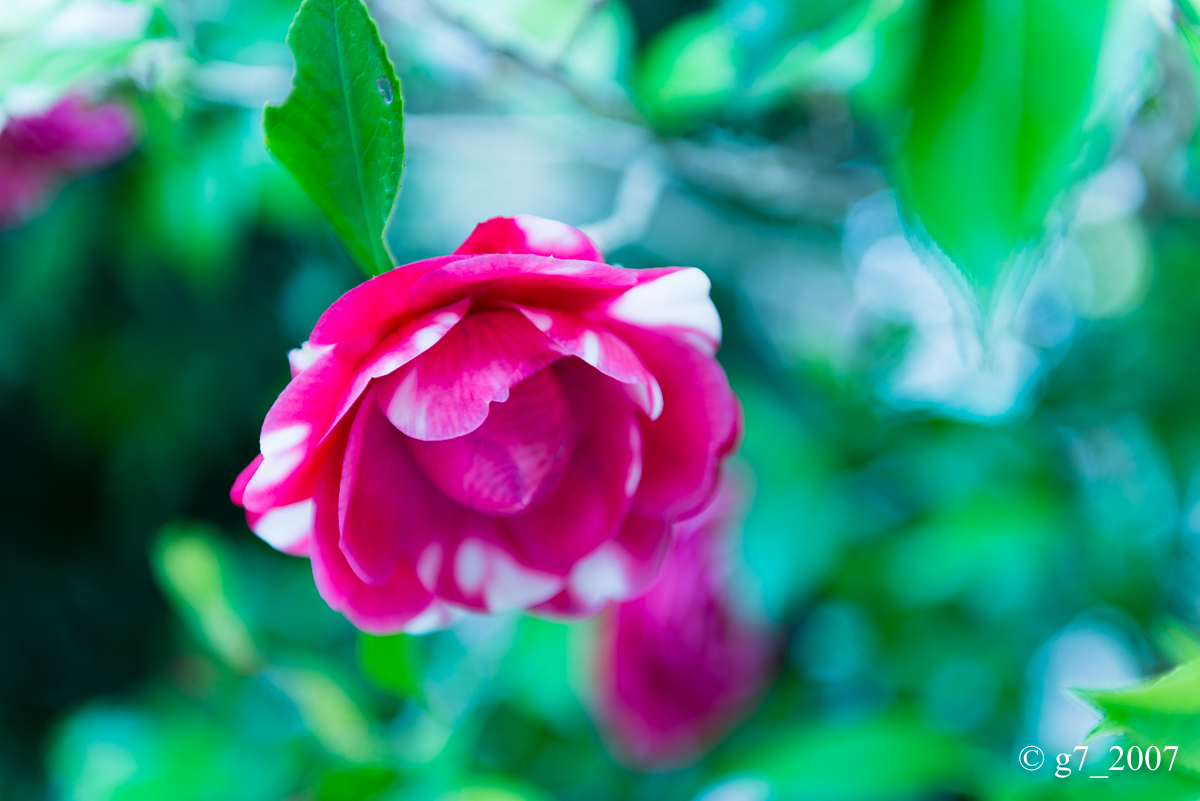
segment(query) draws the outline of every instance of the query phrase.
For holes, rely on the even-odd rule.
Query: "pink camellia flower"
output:
[[[78,96],[68,95],[43,114],[8,119],[0,133],[0,228],[11,226],[25,219],[45,204],[64,177],[93,170],[116,160],[129,151],[135,140],[134,124],[126,111],[117,104],[91,105]]]
[[[483,222],[454,254],[400,266],[349,291],[323,314],[305,345],[291,354],[293,379],[269,411],[262,430],[260,455],[239,477],[231,493],[257,534],[280,551],[310,555],[318,589],[329,604],[367,632],[423,631],[448,624],[460,612],[532,608],[555,615],[593,614],[609,599],[630,597],[655,576],[670,542],[672,524],[700,509],[714,490],[721,458],[733,447],[739,426],[738,404],[714,355],[721,328],[704,273],[693,268],[627,269],[606,264],[587,236],[562,223],[522,215]]]
[[[597,712],[617,752],[637,765],[679,765],[699,755],[745,714],[771,674],[776,638],[765,626],[746,617],[730,603],[729,586],[732,519],[740,513],[741,495],[734,480],[726,479],[719,494],[702,513],[675,526],[676,539],[658,580],[642,597],[614,605],[600,622],[596,653]]]

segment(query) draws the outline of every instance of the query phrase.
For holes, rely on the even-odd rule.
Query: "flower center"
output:
[[[556,485],[566,467],[569,457],[572,423],[563,390],[553,369],[543,369],[513,387],[506,402],[491,402],[487,419],[479,428],[461,437],[439,441],[409,440],[408,445],[415,459],[435,485],[456,502],[486,514],[509,515],[519,513],[547,495]]]

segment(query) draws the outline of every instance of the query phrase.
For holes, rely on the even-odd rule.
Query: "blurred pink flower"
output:
[[[97,169],[123,156],[134,145],[135,133],[133,122],[125,110],[117,104],[92,105],[78,96],[68,95],[43,114],[8,119],[0,134],[0,227],[8,227],[20,222],[40,209],[49,199],[65,177]]]
[[[454,254],[398,267],[349,291],[323,314],[307,343],[290,355],[294,378],[269,411],[262,430],[261,454],[239,477],[231,493],[256,533],[279,550],[311,556],[316,585],[327,602],[367,632],[420,631],[445,625],[464,610],[498,612],[529,607],[555,615],[591,614],[612,598],[631,597],[654,578],[669,545],[672,523],[701,509],[715,488],[720,460],[734,445],[740,423],[737,402],[714,356],[721,328],[704,273],[691,267],[636,270],[607,265],[586,235],[562,223],[522,215],[483,222]]]
[[[600,623],[596,654],[597,710],[617,752],[637,765],[674,766],[693,760],[729,730],[747,712],[770,676],[775,652],[775,636],[767,627],[739,613],[730,601],[731,527],[743,504],[742,493],[733,477],[727,477],[714,501],[698,515],[675,526],[676,539],[659,578],[644,596],[612,606]]]

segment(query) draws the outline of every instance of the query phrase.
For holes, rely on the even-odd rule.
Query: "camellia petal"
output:
[[[363,359],[357,373],[339,401],[334,417],[335,424],[351,406],[356,403],[372,380],[391,374],[438,343],[452,327],[462,320],[469,306],[469,300],[465,299],[458,302],[423,314],[411,319],[382,340]]]
[[[593,323],[577,314],[550,309],[515,306],[523,315],[549,338],[563,353],[577,357],[600,372],[635,389],[633,395],[644,412],[653,420],[662,413],[662,392],[656,379],[629,345],[602,324]]]
[[[93,104],[78,95],[68,94],[43,113],[26,116],[13,116],[0,123],[0,229],[22,222],[44,206],[65,178],[99,168],[118,159],[131,149],[136,139],[135,124],[124,107],[115,103]]]
[[[366,584],[352,569],[340,547],[338,526],[340,475],[347,436],[343,433],[336,436],[331,448],[331,458],[326,461],[318,481],[315,502],[315,523],[311,558],[315,583],[321,595],[332,608],[341,612],[360,629],[373,633],[391,633],[399,630],[429,608],[435,597],[418,580],[411,566],[403,560],[397,562],[388,581],[377,585]]]
[[[383,584],[393,575],[402,551],[401,544],[406,534],[431,522],[421,518],[421,512],[429,506],[407,503],[418,477],[405,447],[405,437],[391,425],[375,403],[372,390],[357,409],[344,452],[337,503],[339,546],[351,568],[363,582],[373,585]]]
[[[466,435],[482,425],[487,416],[490,402],[506,400],[512,387],[559,357],[544,335],[518,313],[506,309],[471,314],[427,352],[400,371],[381,381],[379,402],[393,425],[410,437],[425,440],[443,440]]]
[[[308,458],[316,452],[330,426],[340,396],[355,374],[358,360],[344,348],[333,348],[323,353],[288,384],[267,413],[260,438],[260,449],[264,459],[244,488],[243,505],[250,510],[264,512],[271,507],[290,504],[313,496],[321,461]]]
[[[293,378],[316,363],[319,359],[333,347],[332,345],[314,346],[307,340],[299,347],[288,352],[289,367]]]
[[[511,218],[497,217],[478,224],[466,241],[456,250],[456,254],[508,253],[541,255],[567,259],[602,262],[603,258],[589,238],[577,229],[557,221],[526,215],[518,215]]]
[[[411,440],[408,448],[427,475],[448,497],[469,508],[489,514],[509,515],[523,511],[554,487],[571,457],[570,439],[573,425],[561,384],[552,370],[543,369],[513,387],[507,401],[491,403],[486,421],[479,428],[461,437],[436,441]]]
[[[636,596],[645,591],[659,573],[670,544],[670,524],[662,519],[630,515],[624,518],[621,531],[575,563],[564,591],[538,608],[542,611],[559,616],[583,616],[595,614],[610,601],[619,601]]]
[[[775,647],[775,634],[760,622],[745,617],[730,601],[730,531],[741,504],[735,482],[726,480],[723,490],[703,513],[675,527],[676,540],[657,581],[644,596],[616,605],[603,620],[596,649],[597,711],[616,751],[635,764],[678,765],[691,761],[747,711],[769,676]]]
[[[338,504],[341,552],[359,584],[385,587],[396,581],[396,571],[421,583],[422,587],[459,606],[480,611],[503,611],[538,602],[560,590],[562,579],[531,569],[507,554],[513,550],[498,519],[466,508],[438,492],[407,448],[416,443],[392,427],[369,392],[358,409],[345,448]]]
[[[649,271],[630,270],[597,262],[515,254],[484,254],[453,260],[423,274],[409,291],[408,303],[415,307],[426,308],[443,305],[468,295],[481,305],[504,302],[580,311],[595,309],[652,277]]]
[[[29,160],[54,163],[63,171],[82,171],[106,164],[124,155],[135,139],[135,129],[129,114],[118,104],[92,105],[78,95],[68,95],[43,114],[14,118],[6,123],[0,136],[7,140]]]
[[[620,329],[621,336],[631,343],[657,377],[664,393],[664,412],[658,420],[642,423],[646,457],[642,480],[633,510],[637,515],[677,520],[686,517],[700,508],[713,493],[720,461],[734,447],[740,426],[738,403],[719,364],[692,344],[672,338],[666,333],[624,327]]]
[[[549,368],[560,375],[578,428],[567,470],[556,490],[539,504],[506,520],[514,544],[532,566],[566,576],[576,562],[619,531],[637,489],[642,470],[642,441],[636,411],[616,383],[571,358]]]
[[[327,433],[358,400],[371,380],[394,371],[437,343],[465,314],[467,302],[460,303],[427,312],[410,320],[368,351],[368,341],[361,339],[334,346],[314,346],[308,343],[297,360],[302,368],[273,405],[264,423],[261,446],[265,462],[246,483],[242,501],[246,508],[261,511],[272,506],[297,501],[312,494],[320,459],[325,453],[322,443]]]
[[[720,343],[722,334],[720,318],[710,298],[711,282],[703,272],[694,268],[685,268],[662,275],[654,280],[639,285],[627,291],[609,305],[607,313],[610,318],[645,328],[672,328],[692,333],[694,342],[706,349],[709,355],[715,352]]]
[[[408,302],[408,294],[412,286],[427,273],[466,257],[449,255],[419,261],[374,277],[348,291],[324,312],[316,324],[309,340],[313,345],[328,345],[355,339],[391,329],[411,315],[414,307]]]

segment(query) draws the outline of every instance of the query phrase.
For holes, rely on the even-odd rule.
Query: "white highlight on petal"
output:
[[[569,323],[565,332],[554,332],[555,317],[545,312],[514,304],[516,308],[538,329],[549,335],[553,346],[561,353],[575,356],[591,366],[604,372],[614,366],[610,364],[601,365],[602,361],[606,361],[601,336],[596,330],[585,328],[577,339],[568,334],[572,327]],[[634,381],[625,384],[628,395],[653,421],[661,415],[663,405],[662,391],[653,375],[642,365],[646,381]],[[699,348],[706,351],[711,351],[711,344],[705,339]],[[637,359],[637,354],[630,351],[632,358]],[[627,378],[617,378],[622,381],[631,380]]]
[[[549,599],[561,591],[564,581],[559,577],[532,570],[521,565],[500,549],[492,548],[488,566],[489,575],[484,588],[484,600],[489,610],[494,613],[523,609]]]
[[[484,581],[487,558],[485,543],[475,539],[469,539],[460,544],[455,557],[455,579],[460,588],[465,594],[472,595],[479,591]]]
[[[417,331],[413,338],[413,344],[418,353],[423,353],[439,341],[445,332],[446,328],[440,323],[435,324],[425,327]]]
[[[531,249],[540,250],[552,250],[556,248],[570,248],[577,247],[583,235],[575,229],[561,222],[529,215],[517,215],[514,219],[517,225],[525,234],[527,246]]]
[[[306,444],[312,427],[305,423],[298,423],[261,435],[260,448],[264,458],[258,469],[247,483],[244,496],[251,496],[275,486],[288,477],[303,460],[306,452]]]
[[[415,635],[421,635],[447,628],[467,616],[467,612],[459,608],[434,599],[428,607],[404,625],[404,632]]]
[[[630,587],[627,575],[623,565],[623,557],[620,546],[612,542],[607,542],[579,561],[572,570],[569,579],[570,588],[575,596],[587,606],[598,606],[609,600],[622,599],[628,595]]]
[[[288,356],[289,364],[293,378],[313,365],[323,355],[333,349],[334,344],[320,345],[312,345],[307,340],[302,343],[300,347],[289,351]]]
[[[600,352],[600,343],[598,335],[593,330],[587,330],[583,333],[582,340],[582,359],[590,365],[597,366],[599,362]]]
[[[443,549],[441,543],[432,543],[422,552],[417,561],[416,572],[419,580],[428,591],[434,592],[442,565]]]
[[[312,533],[315,519],[315,506],[313,500],[309,499],[269,510],[259,518],[253,527],[254,533],[277,550],[286,551],[293,549]]]
[[[707,276],[698,268],[684,268],[626,291],[609,306],[608,313],[612,318],[644,327],[677,326],[693,330],[703,335],[710,351],[714,350],[721,338],[721,321],[709,296],[711,283]]]
[[[632,498],[639,486],[643,468],[642,447],[640,428],[636,426],[631,426],[629,431],[631,452],[634,456],[631,460],[624,487],[626,497]]]
[[[496,613],[526,608],[549,599],[561,591],[565,581],[560,577],[527,568],[518,562],[503,549],[476,539],[469,539],[460,544],[455,557],[455,579],[461,591],[469,596],[479,593],[490,612]],[[422,553],[422,562],[427,557]]]
[[[384,411],[388,419],[401,431],[411,437],[424,440],[427,436],[428,420],[427,399],[422,399],[417,389],[418,377],[418,367],[413,366],[394,391]]]
[[[544,266],[539,269],[539,274],[550,275],[576,275],[588,272],[591,269],[588,263],[570,259],[561,259]]]
[[[551,315],[541,312],[534,311],[520,306],[519,308],[523,315],[541,331],[544,333],[550,330],[553,325],[553,319]]]
[[[470,302],[468,297],[430,316],[428,323],[410,335],[406,341],[395,347],[388,353],[372,362],[362,371],[361,378],[380,378],[393,372],[425,352],[439,342],[465,315]],[[355,392],[354,399],[358,398]]]
[[[260,448],[265,458],[280,455],[304,443],[312,428],[307,423],[299,423],[263,434],[260,439]]]
[[[664,400],[660,385],[653,378],[649,384],[639,383],[625,385],[627,394],[648,416],[652,421],[658,419],[664,409]],[[706,341],[701,347],[702,350],[708,350],[709,346]]]

